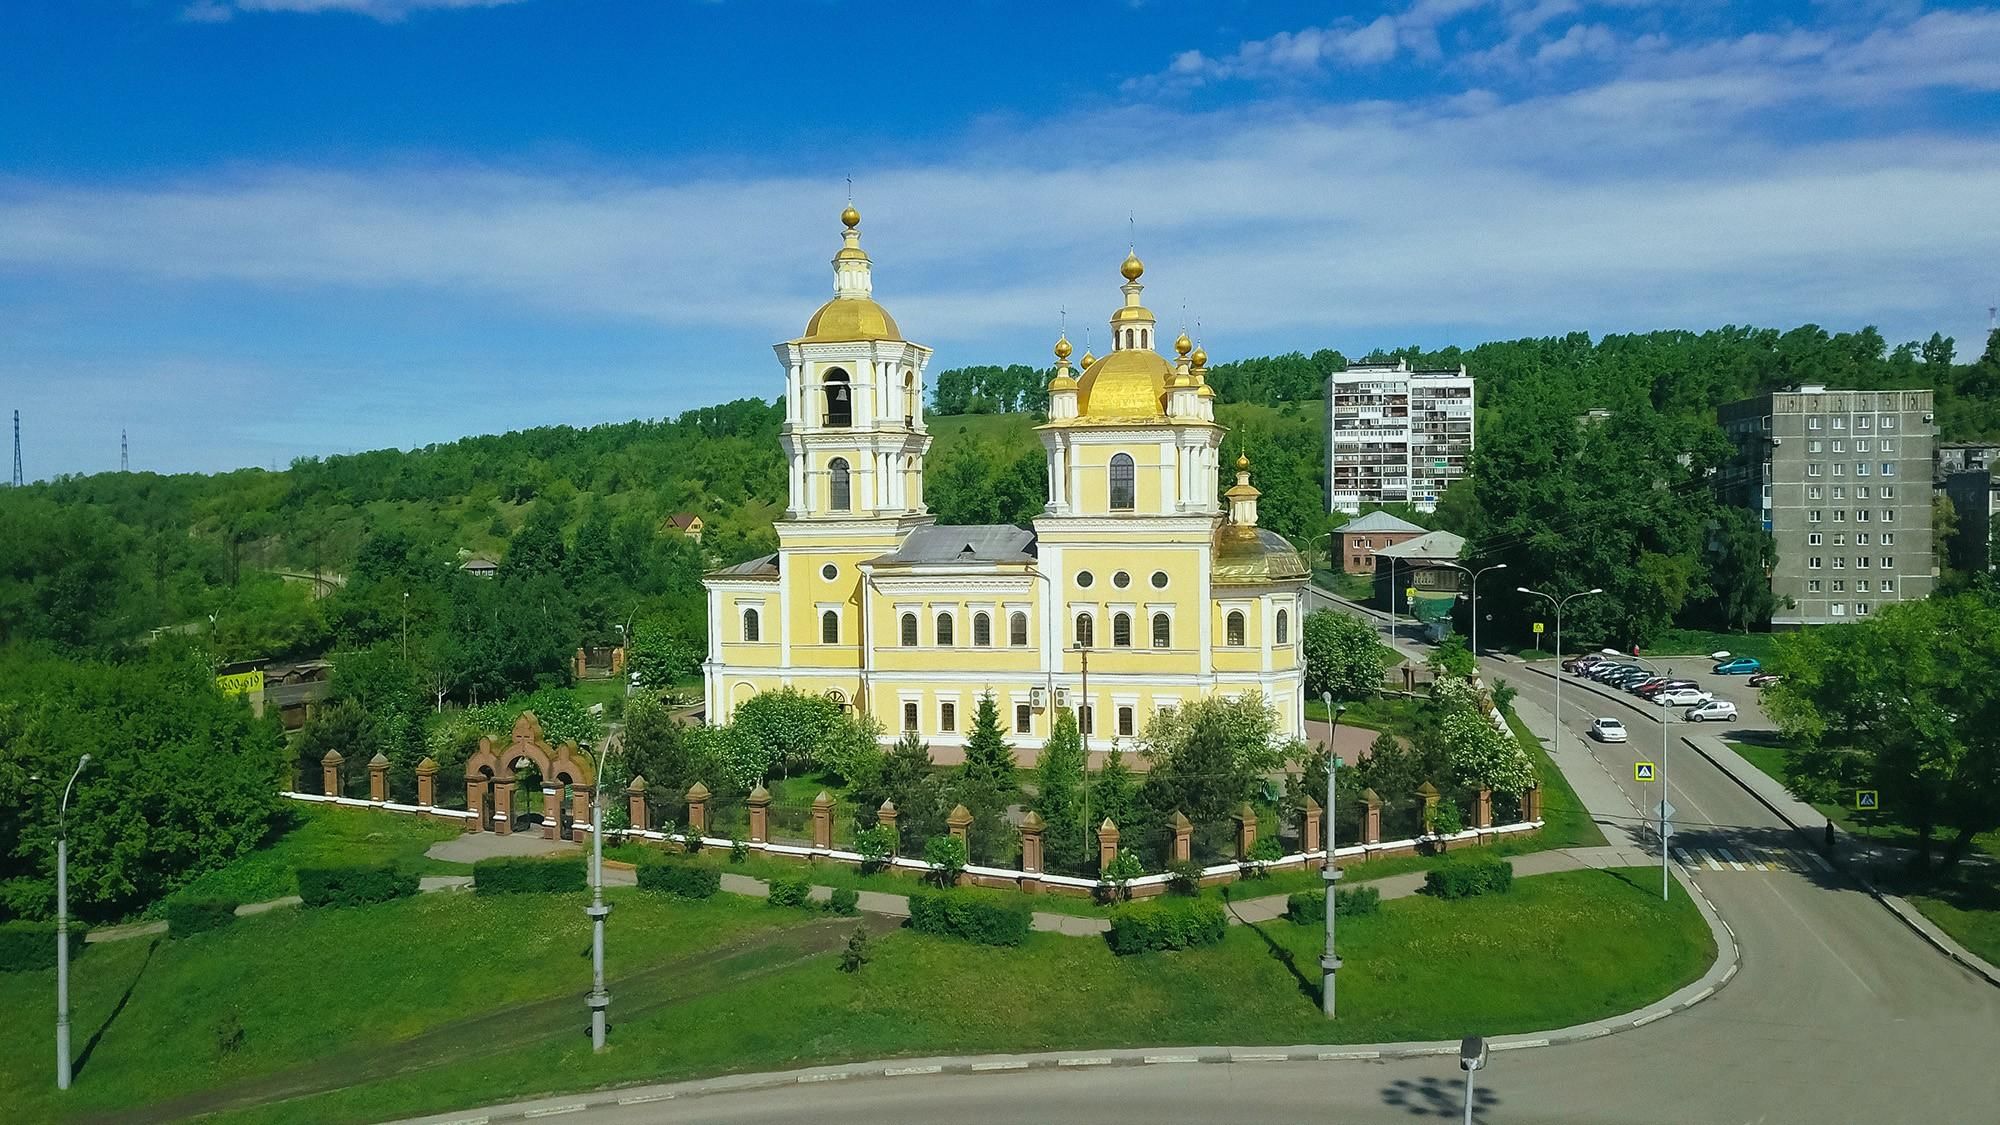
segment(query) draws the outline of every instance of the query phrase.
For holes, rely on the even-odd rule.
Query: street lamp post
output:
[[[1462,1040],[1459,1060],[1461,1068],[1466,1074],[1463,1108],[1463,1125],[1472,1125],[1473,1119],[1475,1075],[1487,1062],[1488,1049],[1483,1037],[1468,1037]]]
[[[1659,764],[1660,802],[1656,809],[1658,832],[1661,853],[1662,901],[1668,900],[1670,885],[1667,806],[1668,782],[1667,768],[1670,737],[1671,708],[1662,703],[1660,714],[1660,723],[1662,731],[1662,746]],[[1599,650],[1609,656],[1614,656],[1633,661],[1657,676],[1667,675],[1655,663],[1640,657],[1623,654],[1614,649],[1607,648]]]
[[[1327,748],[1328,764],[1325,840],[1326,853],[1322,873],[1325,889],[1325,918],[1326,940],[1321,965],[1323,972],[1322,1005],[1324,1015],[1331,1020],[1336,1014],[1336,975],[1341,963],[1336,947],[1336,913],[1337,883],[1342,875],[1336,864],[1336,777],[1340,762],[1335,746],[1339,718],[1345,707],[1334,709],[1330,692],[1322,692],[1322,700],[1328,711],[1330,722]]]
[[[608,738],[594,780],[591,816],[592,850],[591,863],[592,902],[585,910],[592,923],[593,988],[586,1001],[591,1015],[591,1034],[593,1050],[600,1053],[606,1050],[607,1012],[610,997],[605,987],[604,964],[605,921],[611,907],[603,899],[602,818],[604,768],[611,756],[611,743]]]
[[[1471,643],[1473,656],[1476,660],[1480,650],[1477,637],[1479,618],[1477,605],[1478,589],[1477,584],[1480,576],[1492,570],[1506,569],[1508,564],[1504,563],[1492,564],[1475,571],[1463,565],[1443,561],[1442,565],[1460,570],[1468,575],[1471,599],[1470,613],[1472,618]]]
[[[1516,591],[1549,600],[1555,607],[1556,638],[1555,643],[1555,657],[1557,661],[1555,697],[1555,712],[1550,747],[1551,754],[1558,752],[1561,726],[1560,712],[1562,675],[1561,659],[1561,625],[1562,611],[1567,602],[1579,597],[1603,594],[1602,588],[1596,588],[1572,594],[1559,600],[1553,595],[1521,586]]]
[[[1088,807],[1089,785],[1089,761],[1091,728],[1094,724],[1094,712],[1088,691],[1088,661],[1089,647],[1080,640],[1074,645],[1074,651],[1079,654],[1081,663],[1080,690],[1081,699],[1078,710],[1079,728],[1083,760],[1084,783],[1082,787],[1082,813],[1083,845],[1087,854],[1092,833]]]
[[[72,1067],[70,1045],[70,1014],[68,988],[69,964],[67,893],[67,847],[66,820],[67,806],[77,778],[92,757],[86,752],[80,758],[64,791],[59,808],[56,885],[58,918],[57,923],[57,1023],[56,1028],[57,1084],[59,1090],[69,1090],[72,1080]]]

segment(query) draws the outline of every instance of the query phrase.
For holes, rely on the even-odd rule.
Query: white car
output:
[[[1738,712],[1735,704],[1729,700],[1711,699],[1688,709],[1684,716],[1685,720],[1689,722],[1720,721],[1735,721],[1738,717]]]
[[[1601,742],[1610,743],[1627,741],[1628,734],[1620,719],[1602,717],[1593,720],[1589,729],[1591,736]]]
[[[1693,706],[1710,702],[1714,698],[1712,694],[1693,688],[1679,688],[1658,693],[1653,698],[1654,702],[1666,706]]]

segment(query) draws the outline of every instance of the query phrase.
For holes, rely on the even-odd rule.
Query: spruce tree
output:
[[[1008,806],[1019,797],[1013,752],[1003,736],[997,704],[991,692],[981,695],[965,748],[965,761],[952,788],[951,800],[964,805],[973,817],[969,842],[974,861],[984,864],[1002,864],[1012,861],[1016,835],[1007,817]]]
[[[1132,774],[1124,759],[1124,752],[1114,746],[1090,788],[1090,798],[1086,813],[1091,827],[1090,846],[1095,849],[1095,827],[1108,818],[1120,828],[1121,844],[1127,846],[1138,838],[1138,814],[1137,787]]]
[[[990,691],[981,695],[976,708],[973,726],[965,745],[964,777],[988,783],[1004,792],[1012,792],[1017,786],[1015,775],[1016,762],[1011,746],[1006,742],[995,697]]]
[[[1082,819],[1082,789],[1085,782],[1085,761],[1078,727],[1074,715],[1066,709],[1059,711],[1049,740],[1043,749],[1037,771],[1038,797],[1034,807],[1045,823],[1044,856],[1046,865],[1054,870],[1075,873],[1087,870],[1093,847]]]

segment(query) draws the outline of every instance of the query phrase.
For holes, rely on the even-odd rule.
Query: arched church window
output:
[[[1114,511],[1129,511],[1135,508],[1135,471],[1132,456],[1119,452],[1112,457],[1109,468],[1109,508]]]
[[[935,641],[938,646],[950,646],[954,644],[954,623],[950,612],[939,612],[935,618]]]
[[[822,613],[822,643],[831,645],[839,643],[839,617],[837,611],[827,610]]]
[[[1169,648],[1171,639],[1171,623],[1169,615],[1164,612],[1158,612],[1153,615],[1151,624],[1152,630],[1152,647],[1160,649]]]
[[[1275,643],[1280,645],[1289,644],[1289,621],[1288,612],[1283,609],[1279,609],[1276,614],[1275,621]]]
[[[1243,613],[1239,611],[1231,611],[1226,615],[1225,634],[1225,644],[1229,646],[1245,646],[1245,619]]]
[[[760,616],[758,610],[751,608],[744,610],[742,620],[742,640],[747,643],[754,643],[760,641]]]
[[[828,371],[824,377],[825,415],[825,426],[845,428],[852,426],[852,391],[848,374],[843,369],[835,368]]]
[[[1009,623],[1010,645],[1023,646],[1028,645],[1028,621],[1027,616],[1024,612],[1016,611],[1010,615]]]
[[[1112,625],[1112,643],[1114,647],[1130,647],[1132,642],[1131,633],[1131,619],[1129,614],[1122,612],[1114,614]]]
[[[1094,647],[1094,632],[1093,621],[1088,613],[1079,613],[1075,620],[1075,644],[1081,648],[1089,648]]]
[[[973,620],[973,643],[975,647],[990,647],[992,643],[990,617],[986,612],[975,613]]]
[[[900,624],[901,643],[903,647],[915,647],[919,644],[918,635],[918,620],[916,614],[907,612],[901,615]]]
[[[850,466],[846,459],[836,457],[829,463],[830,479],[830,509],[836,511],[848,511],[851,504],[851,479]]]
[[[913,427],[915,416],[918,412],[918,394],[915,374],[911,372],[906,372],[904,377],[905,427]]]

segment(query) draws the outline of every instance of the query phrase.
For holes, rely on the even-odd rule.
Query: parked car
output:
[[[1777,674],[1768,672],[1760,672],[1750,676],[1747,682],[1754,687],[1761,687],[1780,682],[1783,677]]]
[[[1608,658],[1600,654],[1587,654],[1564,661],[1563,667],[1567,670],[1579,675],[1585,674],[1606,662]]]
[[[1622,671],[1616,672],[1606,678],[1604,682],[1621,688],[1644,681],[1650,677],[1650,673],[1642,669],[1627,669]]]
[[[1653,701],[1665,706],[1693,706],[1709,702],[1714,698],[1711,694],[1692,687],[1684,687],[1662,692],[1653,697]]]
[[[1739,717],[1735,703],[1720,699],[1709,700],[1689,708],[1684,715],[1685,721],[1692,722],[1721,721],[1734,721]]]
[[[1761,662],[1753,657],[1734,657],[1715,663],[1712,673],[1720,675],[1749,675],[1761,671]]]
[[[1664,691],[1670,691],[1682,688],[1696,688],[1700,686],[1694,681],[1686,679],[1668,679],[1660,683],[1644,686],[1638,689],[1637,693],[1644,697],[1650,698]]]
[[[1635,679],[1627,682],[1624,689],[1637,695],[1649,687],[1657,687],[1662,686],[1668,682],[1666,677],[1655,675],[1649,675],[1642,679]]]
[[[1606,662],[1590,669],[1586,674],[1591,678],[1603,682],[1622,674],[1641,671],[1637,666],[1612,662]]]
[[[1628,741],[1628,734],[1620,719],[1601,717],[1593,720],[1589,729],[1591,736],[1601,742],[1610,743]]]

